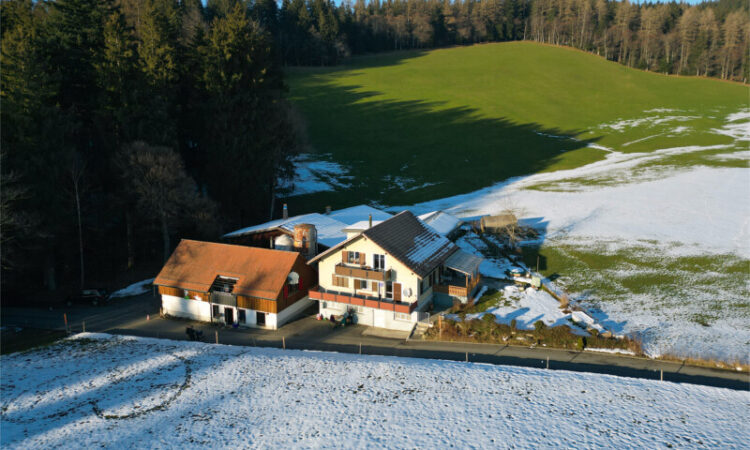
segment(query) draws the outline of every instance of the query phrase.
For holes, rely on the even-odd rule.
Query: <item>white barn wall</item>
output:
[[[211,321],[211,310],[210,303],[199,300],[190,299],[186,299],[174,296],[162,294],[162,306],[164,313],[169,315],[203,321]]]

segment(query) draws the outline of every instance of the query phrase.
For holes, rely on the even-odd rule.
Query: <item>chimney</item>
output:
[[[282,218],[284,219],[288,219],[288,207],[286,203],[283,204],[283,209]]]
[[[329,205],[325,207],[325,213],[326,215],[330,215],[330,214],[332,210],[331,206]]]
[[[369,214],[369,227],[367,228],[371,228],[372,226],[372,214]]]

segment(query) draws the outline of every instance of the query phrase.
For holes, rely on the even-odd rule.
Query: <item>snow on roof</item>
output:
[[[318,242],[328,247],[332,247],[346,240],[346,233],[344,229],[351,225],[361,222],[369,222],[369,218],[372,213],[373,225],[394,216],[390,214],[367,205],[358,205],[353,207],[333,211],[329,214],[312,213],[295,216],[285,219],[278,219],[238,230],[225,234],[224,238],[236,237],[249,234],[259,233],[276,229],[281,229],[292,234],[295,225],[303,223],[311,224],[316,227]],[[365,230],[367,226],[358,229]]]
[[[393,217],[390,213],[385,212],[370,206],[364,204],[333,211],[326,216],[344,223],[347,225],[351,225],[361,221],[368,221],[371,213],[373,221],[383,221]]]
[[[414,245],[406,255],[409,260],[415,264],[419,264],[423,263],[432,257],[436,257],[440,255],[448,253],[448,251],[456,249],[451,248],[451,242],[443,236],[432,233],[423,233],[414,237]]]
[[[437,233],[409,211],[404,211],[380,224],[364,231],[363,234],[372,240],[391,255],[411,269],[420,277],[424,277],[453,252],[457,250],[456,246],[447,238]]]
[[[295,225],[304,223],[311,224],[315,226],[319,243],[329,247],[335,246],[346,239],[346,234],[342,231],[346,226],[346,224],[322,214],[316,213],[312,213],[291,217],[287,219],[279,219],[254,226],[241,229],[224,235],[223,237],[234,237],[278,229],[282,230],[289,233],[293,233]]]
[[[363,231],[370,228],[369,220],[365,220],[354,223],[348,226],[344,229],[345,232],[356,231]],[[372,220],[372,226],[376,225],[383,222],[382,220]]]
[[[428,225],[441,235],[446,236],[458,227],[462,222],[462,220],[446,212],[438,210],[424,214],[419,216],[419,219]]]

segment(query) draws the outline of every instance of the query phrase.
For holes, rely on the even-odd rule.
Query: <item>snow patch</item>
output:
[[[322,157],[330,157],[330,155],[325,155],[301,154],[295,158],[294,163],[295,167],[294,171],[295,177],[293,180],[294,189],[289,195],[294,196],[318,192],[331,191],[350,188],[353,176],[348,175],[349,169],[336,162],[320,159],[316,159]]]
[[[154,278],[150,278],[130,285],[125,288],[116,291],[110,295],[111,298],[126,297],[140,295],[149,292],[151,284],[154,280]]]

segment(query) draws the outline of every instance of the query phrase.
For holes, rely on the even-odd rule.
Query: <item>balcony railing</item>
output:
[[[448,284],[440,285],[435,285],[434,288],[435,292],[440,293],[447,294],[451,296],[460,297],[468,297],[469,295],[474,289],[481,279],[479,275],[472,279],[468,282],[468,286],[460,286]]]
[[[410,314],[417,306],[417,302],[412,303],[396,302],[385,299],[380,299],[368,296],[364,297],[354,296],[348,294],[344,294],[318,287],[309,290],[309,298],[314,300],[329,301],[365,307]]]
[[[378,270],[365,267],[351,267],[341,264],[337,264],[335,267],[335,275],[350,277],[361,279],[384,282],[390,279],[390,270]]]

